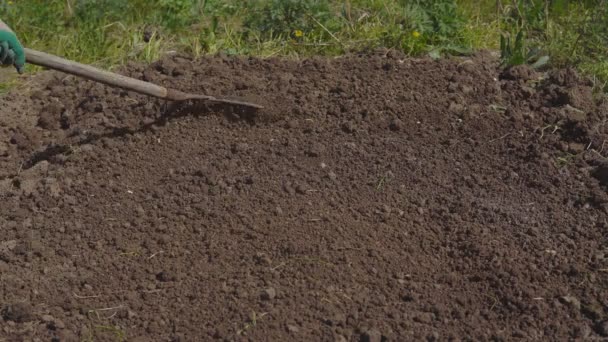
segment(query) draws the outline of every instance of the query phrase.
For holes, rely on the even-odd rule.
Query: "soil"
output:
[[[259,101],[266,108],[255,113],[208,104],[173,104],[53,72],[42,73],[0,99],[0,341],[203,341],[252,341],[567,340],[601,339],[608,336],[608,164],[607,104],[592,93],[592,83],[571,70],[535,71],[522,67],[502,71],[494,55],[484,52],[471,57],[436,60],[407,58],[394,52],[380,51],[331,59],[317,58],[297,60],[215,56],[194,60],[177,54],[148,66],[131,64],[118,72],[185,91]]]

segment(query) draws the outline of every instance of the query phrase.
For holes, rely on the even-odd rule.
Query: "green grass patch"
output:
[[[538,67],[572,65],[595,78],[601,87],[608,81],[608,4],[606,0],[501,0],[344,0],[340,1],[320,0],[14,0],[0,0],[0,17],[12,27],[26,46],[75,60],[108,68],[132,60],[152,62],[168,51],[181,51],[195,56],[218,53],[263,56],[301,56],[320,55],[331,56],[381,47],[402,51],[411,56],[431,55],[436,58],[449,54],[467,54],[478,49],[501,49],[504,65],[536,63]]]

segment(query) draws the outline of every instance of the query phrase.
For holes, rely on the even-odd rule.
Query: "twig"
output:
[[[82,296],[75,293],[73,293],[74,297],[79,298],[77,299],[81,299],[98,298],[102,296],[100,295],[83,296]]]
[[[541,136],[540,136],[539,140],[542,140],[544,136],[544,131],[547,129],[551,127],[551,125],[550,125],[543,127],[541,130]]]
[[[488,142],[489,143],[495,142],[496,141],[501,140],[511,135],[512,135],[512,133],[508,133],[498,138],[493,139]]]
[[[322,28],[335,40],[343,47],[344,47],[344,44],[330,31],[320,22],[315,18],[311,15],[309,14],[308,16],[314,21]]]
[[[332,46],[336,44],[332,43],[291,43],[292,45],[297,46]]]
[[[321,302],[326,302],[331,304],[335,304],[335,303],[328,299],[324,297],[322,297],[321,300]]]
[[[97,319],[101,319],[100,311],[101,312],[116,310],[121,309],[125,306],[123,305],[119,305],[121,306],[105,308],[97,309],[92,309],[87,312],[90,313],[95,313],[95,314],[97,317]],[[114,317],[115,314],[116,316],[116,312],[114,312],[114,314],[108,317],[105,317],[105,319],[108,319]]]
[[[590,150],[598,155],[598,157],[605,159],[605,157],[599,152],[594,149]]]
[[[271,268],[272,271],[274,271],[280,268],[281,267],[285,266],[286,265],[284,262],[276,266]]]
[[[97,309],[92,309],[88,311],[90,312],[99,312],[115,310],[119,309],[124,308],[124,305],[119,305],[121,306],[112,307]]]
[[[151,255],[147,258],[149,260],[153,258],[157,255],[165,252],[161,250],[161,251],[155,253]]]
[[[155,290],[146,290],[141,292],[144,293],[149,294],[154,293],[158,293],[162,291],[161,289],[157,289]]]

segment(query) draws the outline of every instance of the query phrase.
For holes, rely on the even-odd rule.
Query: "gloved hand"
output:
[[[23,47],[19,41],[14,33],[9,29],[5,28],[0,25],[0,64],[5,65],[12,65],[16,68],[19,73],[22,73],[25,65],[25,53]]]

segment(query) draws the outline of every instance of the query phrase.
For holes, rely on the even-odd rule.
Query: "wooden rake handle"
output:
[[[113,87],[117,87],[133,91],[139,93],[163,99],[178,101],[191,100],[197,100],[212,101],[227,104],[248,107],[255,109],[260,109],[264,107],[257,104],[243,101],[217,98],[206,95],[185,93],[174,89],[169,89],[158,85],[106,71],[87,65],[72,61],[42,52],[26,48],[25,47],[26,61],[32,64],[45,67],[81,77],[90,80],[102,83]]]
[[[87,65],[72,61],[49,54],[27,48],[25,48],[26,60],[29,63],[74,75],[90,80],[102,83],[110,86],[117,87],[133,91],[138,93],[160,98],[166,99],[168,94],[168,90],[162,86],[106,71]]]

